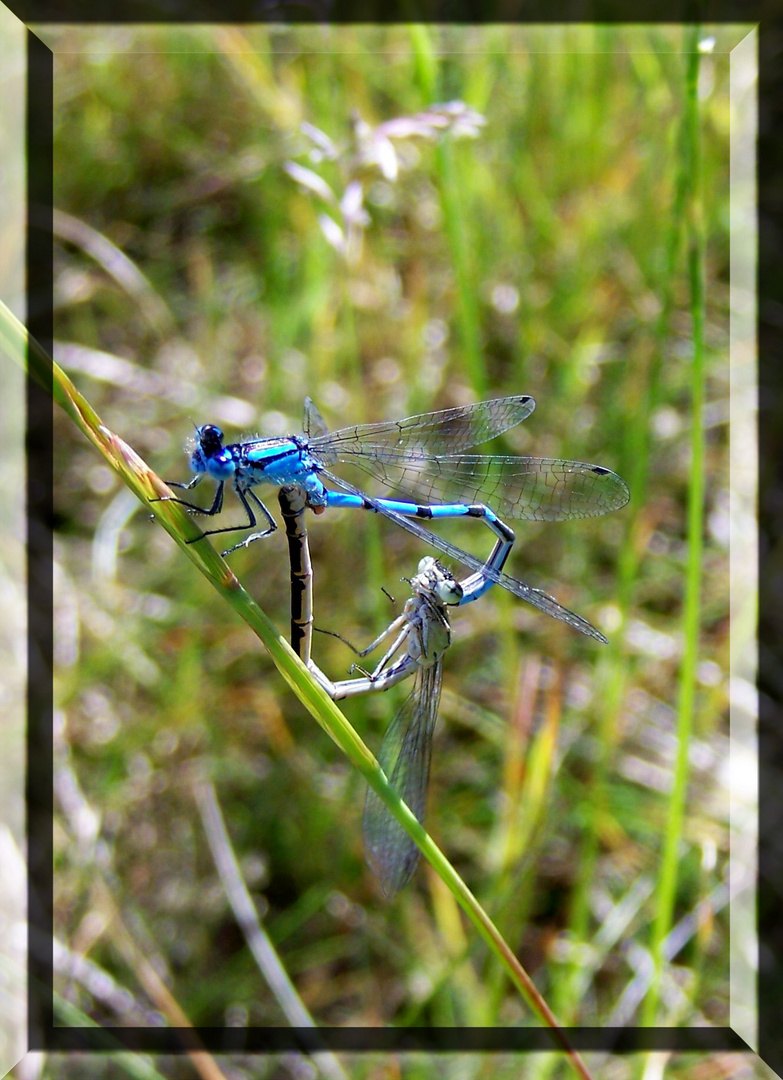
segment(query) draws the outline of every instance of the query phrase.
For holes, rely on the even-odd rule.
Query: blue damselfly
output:
[[[247,514],[248,522],[205,532],[209,535],[253,528],[258,524],[252,503],[262,514],[267,527],[222,552],[226,555],[270,534],[278,527],[268,510],[252,489],[260,484],[295,485],[303,490],[308,506],[317,511],[330,507],[355,507],[380,513],[449,557],[475,571],[459,603],[472,602],[496,583],[537,608],[598,640],[607,641],[596,628],[545,593],[501,572],[498,559],[485,563],[422,526],[418,521],[468,516],[482,519],[498,540],[503,562],[514,543],[514,532],[497,516],[552,521],[601,515],[624,506],[630,495],[622,478],[602,466],[562,459],[468,454],[463,451],[495,437],[526,419],[536,406],[532,396],[520,395],[414,416],[398,421],[359,425],[328,432],[314,404],[306,398],[302,435],[252,439],[224,445],[223,432],[212,424],[198,427],[189,463],[195,475],[189,483],[170,483],[189,491],[207,475],[218,483],[212,505],[207,509],[171,496],[192,512],[214,517],[222,510],[225,483],[230,482]],[[339,462],[353,464],[388,487],[422,494],[423,503],[373,498],[329,470]],[[497,513],[483,502],[483,498],[493,502]],[[328,480],[338,491],[327,488],[322,479]]]

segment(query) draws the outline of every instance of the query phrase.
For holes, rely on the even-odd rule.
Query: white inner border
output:
[[[752,1048],[757,1049],[757,975],[756,888],[758,824],[756,597],[758,590],[757,468],[756,265],[757,250],[756,171],[758,36],[756,29],[725,25],[716,29],[717,51],[730,51],[730,240],[730,501],[731,645],[730,682],[731,853],[730,872],[730,1025]],[[4,730],[10,738],[5,762],[16,760],[16,737],[24,755],[24,651],[18,645],[24,638],[24,556],[18,543],[24,504],[23,432],[19,424],[6,425],[3,417],[24,416],[24,384],[20,373],[0,357],[0,376],[3,388],[0,439],[8,490],[17,492],[0,519],[4,555],[0,584],[15,580],[19,619],[11,619],[7,603],[0,652],[13,667],[6,681]],[[0,250],[0,298],[18,315],[24,318],[25,80],[25,26],[0,3],[0,49],[6,120],[0,130],[1,161],[0,190],[7,213],[3,237],[12,244]],[[0,1020],[0,1075],[23,1055],[26,1032],[26,1001],[24,981],[25,900],[22,847],[12,823],[24,819],[24,775],[13,776],[0,760],[0,791],[4,792],[0,839],[0,924],[5,942],[19,944],[3,973],[4,1006]],[[128,27],[85,27],[81,53],[120,48]],[[571,52],[579,37],[556,27],[532,27],[538,51]],[[56,53],[62,27],[53,24],[30,27]],[[198,42],[198,28],[194,27],[193,51],[210,51]],[[13,647],[2,648],[6,633],[14,635]],[[136,40],[141,27],[132,27]]]
[[[25,825],[25,746],[27,658],[27,632],[25,484],[25,432],[26,394],[24,370],[0,349],[0,456],[4,475],[3,494],[0,505],[0,757],[0,1076],[4,1076],[24,1055],[27,1044],[27,911]],[[26,234],[26,87],[27,79],[26,26],[6,7],[0,3],[0,92],[3,96],[0,123],[0,299],[21,321],[26,321],[25,280]]]
[[[730,55],[730,868],[730,1026],[756,1051],[758,1047],[757,971],[759,950],[756,920],[756,894],[758,831],[757,653],[758,529],[756,514],[758,479],[756,292],[757,237],[756,168],[758,53],[758,33],[754,28]]]

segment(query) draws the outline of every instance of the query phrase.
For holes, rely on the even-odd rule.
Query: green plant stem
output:
[[[477,400],[482,400],[487,395],[487,380],[481,340],[481,326],[477,299],[476,274],[467,239],[468,219],[461,196],[464,189],[455,160],[453,141],[446,136],[437,146],[436,158],[445,233],[449,244],[455,276],[457,310],[456,315],[466,368],[472,389]],[[438,59],[427,27],[417,24],[410,29],[415,62],[415,72],[425,107],[432,104],[438,96]]]
[[[462,202],[459,180],[452,141],[446,136],[437,147],[437,161],[445,230],[449,242],[455,273],[457,300],[457,316],[466,367],[473,392],[479,401],[487,395],[487,380],[481,341],[481,333],[475,276],[466,235],[467,219]]]
[[[590,916],[589,898],[599,855],[601,823],[609,813],[608,777],[612,751],[616,741],[617,721],[626,683],[626,674],[622,656],[622,640],[639,561],[637,531],[644,512],[650,465],[651,419],[659,401],[661,372],[674,304],[674,283],[680,257],[687,197],[691,188],[692,174],[687,148],[690,138],[691,110],[686,111],[678,135],[679,161],[667,240],[665,263],[658,292],[663,297],[655,334],[656,348],[650,360],[644,385],[635,396],[633,414],[639,421],[627,426],[623,473],[627,476],[632,495],[624,542],[620,551],[617,598],[622,623],[611,639],[608,653],[598,675],[604,689],[601,697],[604,702],[600,729],[596,744],[598,752],[585,810],[590,827],[586,828],[580,863],[580,881],[573,900],[570,931],[574,941],[586,940]],[[579,983],[580,963],[575,959],[567,967],[555,990],[554,1003],[557,1013],[570,1021],[581,990]]]
[[[101,1053],[111,1053],[111,1069],[116,1077],[121,1071],[136,1080],[165,1080],[165,1076],[154,1065],[148,1056],[123,1049],[123,1044],[113,1036],[103,1035],[104,1044],[101,1048]],[[99,1024],[71,1002],[58,993],[53,998],[54,1011],[57,1017],[63,1021],[65,1026],[77,1028],[90,1028],[99,1033],[103,1030]],[[101,1034],[96,1037],[101,1042]]]
[[[699,26],[691,31],[686,94],[686,149],[689,161],[690,185],[688,205],[688,265],[693,325],[693,357],[691,377],[692,413],[690,445],[691,461],[687,516],[687,564],[683,622],[684,652],[681,666],[677,724],[677,752],[673,784],[669,804],[663,855],[656,893],[656,912],[651,934],[651,951],[654,965],[652,982],[642,1011],[642,1024],[649,1026],[656,1024],[663,962],[663,945],[672,925],[681,849],[689,767],[688,762],[692,730],[699,645],[702,544],[704,508],[704,333],[705,311],[704,280],[704,239],[701,215],[698,85],[699,61]]]
[[[415,24],[410,26],[409,30],[414,59],[416,80],[419,86],[425,104],[431,104],[436,100],[438,88],[438,59],[433,47],[430,33],[427,27],[421,24]]]

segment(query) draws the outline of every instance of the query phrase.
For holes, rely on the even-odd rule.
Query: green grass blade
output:
[[[444,230],[448,243],[455,276],[457,319],[465,366],[471,386],[477,400],[482,400],[488,392],[487,374],[483,353],[476,270],[472,254],[476,245],[470,241],[470,217],[465,205],[465,183],[455,156],[453,140],[447,136],[439,142],[436,151],[436,163],[443,216]],[[427,26],[415,25],[410,31],[416,66],[416,75],[425,105],[431,105],[439,95],[438,60]]]
[[[705,312],[704,268],[705,246],[701,214],[699,113],[698,90],[700,28],[695,26],[690,35],[686,90],[686,114],[685,145],[690,178],[688,197],[688,267],[693,327],[693,356],[691,374],[691,395],[692,405],[690,444],[691,456],[687,516],[687,558],[683,626],[684,650],[680,673],[677,718],[677,751],[673,784],[670,794],[663,855],[656,893],[656,907],[650,943],[654,966],[653,980],[644,1005],[642,1021],[646,1027],[657,1023],[665,938],[672,927],[679,861],[682,857],[683,832],[699,647],[704,509],[704,432],[703,415],[705,391],[704,336]]]
[[[29,340],[30,367],[37,381],[52,387],[54,397],[98,451],[158,520],[192,562],[261,640],[284,679],[320,726],[327,732],[412,838],[441,879],[446,884],[527,1003],[553,1033],[553,1040],[566,1052],[577,1075],[590,1080],[590,1075],[531,979],[480,904],[456,871],[389,783],[371,752],[332,700],[326,694],[282,636],[209,543],[194,543],[204,536],[195,521],[182,506],[170,501],[149,501],[171,494],[167,486],[129,445],[107,427],[64,372],[26,332],[21,322],[0,302],[0,345],[14,361],[24,365]]]
[[[165,1076],[155,1066],[148,1055],[122,1049],[121,1041],[112,1036],[96,1034],[96,1043],[104,1042],[101,1052],[111,1054],[113,1075],[126,1075],[136,1080],[165,1080]],[[54,994],[53,1001],[55,1014],[62,1022],[64,1026],[78,1028],[92,1028],[98,1033],[102,1031],[101,1026],[74,1004],[58,994]]]

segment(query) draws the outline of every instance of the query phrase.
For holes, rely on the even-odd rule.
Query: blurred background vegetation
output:
[[[650,932],[671,805],[681,673],[693,369],[693,313],[681,192],[693,166],[683,139],[688,37],[680,29],[313,27],[59,30],[48,37],[55,50],[56,355],[108,424],[169,480],[189,478],[183,447],[195,423],[217,422],[230,437],[299,431],[304,394],[310,393],[333,428],[508,394],[533,394],[537,411],[497,449],[594,461],[618,471],[632,487],[629,507],[605,520],[519,525],[508,572],[544,589],[603,629],[611,644],[604,648],[497,591],[454,617],[426,823],[566,1025],[636,1026],[650,981]],[[148,962],[194,1025],[266,1026],[286,1023],[236,925],[205,839],[196,796],[200,779],[211,779],[248,888],[297,991],[319,1024],[500,1026],[538,1024],[426,865],[390,906],[362,860],[363,784],[285,686],[252,637],[63,416],[56,413],[56,937],[111,978],[102,989],[63,959],[56,990],[72,1007],[100,1023],[172,1023],[142,975]],[[705,516],[701,623],[686,810],[680,833],[672,944],[655,1019],[663,1026],[728,1024],[728,49],[737,41],[721,33],[699,62],[698,102],[706,288]],[[424,549],[371,514],[332,512],[310,521],[317,624],[365,644],[392,618],[382,585],[400,599]],[[286,634],[289,572],[283,531],[231,557],[233,571]],[[377,126],[458,99],[486,119],[473,138],[444,135],[381,139]],[[461,1076],[566,1075],[556,1056],[492,1058],[460,1057]],[[347,704],[345,711],[375,750],[406,686]],[[430,1075],[426,1059],[355,1058],[344,1064],[352,1076]],[[291,1060],[233,1057],[226,1076],[291,1076]],[[352,656],[337,640],[317,636],[314,657],[333,678],[344,677]],[[68,1058],[55,1075],[124,1075],[122,1061]],[[482,556],[491,546],[477,525],[444,524],[444,535]],[[641,1076],[650,1063],[634,1058],[594,1059],[601,1077]],[[709,1076],[756,1075],[748,1058],[721,1055]],[[665,1060],[665,1076],[705,1076],[703,1057]],[[187,1059],[165,1059],[163,1076],[193,1075]]]

